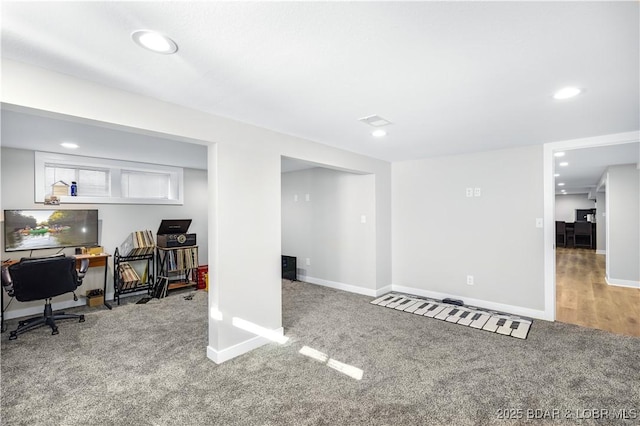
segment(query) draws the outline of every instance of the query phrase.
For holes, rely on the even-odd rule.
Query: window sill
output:
[[[132,198],[104,197],[76,196],[59,196],[60,205],[67,204],[137,204],[160,205],[183,205],[183,200],[169,199],[154,199]],[[44,200],[37,200],[35,202],[44,203]]]

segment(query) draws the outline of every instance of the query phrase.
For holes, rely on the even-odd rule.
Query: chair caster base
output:
[[[58,329],[57,327],[53,329],[51,334],[54,335],[60,334],[59,333]]]
[[[16,340],[17,338],[17,333],[15,332],[11,332],[9,339],[10,340]]]
[[[79,321],[80,323],[85,322],[85,318],[84,315],[81,315],[79,319]]]

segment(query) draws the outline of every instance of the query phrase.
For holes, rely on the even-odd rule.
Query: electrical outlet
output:
[[[306,262],[305,262],[307,266],[310,266],[311,264],[311,260],[310,258],[306,258]]]
[[[466,187],[466,197],[473,197],[473,188],[468,187],[467,189]]]
[[[474,196],[476,197],[480,197],[481,195],[481,188],[476,187],[475,189],[474,187]]]
[[[367,220],[366,215],[361,215],[361,223],[364,224],[368,221]]]
[[[471,275],[467,275],[467,285],[474,285],[474,277]]]

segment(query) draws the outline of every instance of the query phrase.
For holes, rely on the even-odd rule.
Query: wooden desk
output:
[[[111,306],[106,301],[106,292],[108,269],[108,259],[112,255],[105,253],[99,254],[82,254],[74,255],[76,262],[76,268],[80,268],[80,261],[84,259],[89,259],[89,267],[98,267],[103,266],[104,268],[103,290],[105,297],[104,305],[111,309]],[[5,332],[4,313],[5,308],[4,303],[4,287],[0,291],[0,332]],[[18,263],[20,261],[11,259],[2,262],[3,267]]]
[[[113,308],[108,304],[106,300],[107,286],[108,264],[108,258],[112,256],[107,253],[101,253],[99,254],[79,254],[74,256],[76,259],[76,268],[79,268],[81,260],[85,259],[89,259],[89,267],[97,267],[104,266],[103,290],[104,300],[103,304],[109,309]]]

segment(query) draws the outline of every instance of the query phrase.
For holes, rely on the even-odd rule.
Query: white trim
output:
[[[631,132],[620,133],[587,138],[567,140],[543,144],[543,183],[544,205],[544,223],[549,225],[544,228],[544,275],[545,319],[555,320],[555,294],[556,290],[555,271],[555,192],[553,171],[555,162],[553,155],[554,151],[624,144],[625,143],[636,142],[640,140],[640,130]]]
[[[374,297],[378,297],[390,292],[393,291],[393,286],[391,285],[387,285],[389,286],[386,286],[376,290]]]
[[[617,279],[609,277],[610,276],[605,275],[605,280],[608,285],[621,287],[634,288],[640,289],[640,281],[626,280]]]
[[[8,311],[4,313],[4,320],[26,317],[43,314],[45,304],[43,299],[41,306],[35,306],[24,308]],[[64,309],[82,306],[86,304],[86,298],[79,296],[77,301],[71,300],[52,303],[52,310],[55,312]]]
[[[268,343],[273,343],[273,341],[261,336],[255,336],[255,337],[218,351],[208,344],[207,349],[207,357],[217,364],[220,364],[226,361],[249,352]],[[272,331],[279,335],[284,335],[284,331],[283,326]]]
[[[18,309],[11,310],[4,313],[4,320],[33,316],[42,314],[44,309],[44,298],[41,306],[34,306]],[[78,301],[71,300],[56,302],[52,302],[52,310],[55,312],[63,309],[79,307],[87,305],[85,296],[78,296]],[[137,292],[129,293],[119,296],[122,298],[146,294],[148,290],[141,290]],[[117,303],[114,299],[114,292],[108,292],[106,295],[106,301],[110,303]],[[5,295],[5,299],[9,297]]]
[[[599,255],[606,255],[606,250],[596,250],[596,254]]]
[[[299,275],[297,280],[304,282],[323,286],[345,291],[374,297],[383,294],[378,290],[365,288],[348,284],[332,281],[311,277],[304,275]],[[389,288],[386,292],[391,291],[390,286],[384,288]]]
[[[447,294],[410,287],[394,285],[390,285],[376,290],[368,289],[351,285],[304,276],[299,276],[299,281],[329,287],[340,290],[372,297],[377,297],[392,291],[400,292],[419,296],[428,297],[440,300],[449,297],[456,297],[455,295]],[[548,319],[545,315],[545,311],[477,299],[472,299],[464,297],[465,304],[493,310],[540,319]]]
[[[492,310],[539,319],[546,320],[545,311],[517,306],[464,297],[464,304]],[[409,287],[394,285],[392,285],[393,291],[441,300],[448,297],[458,297],[454,295]]]

